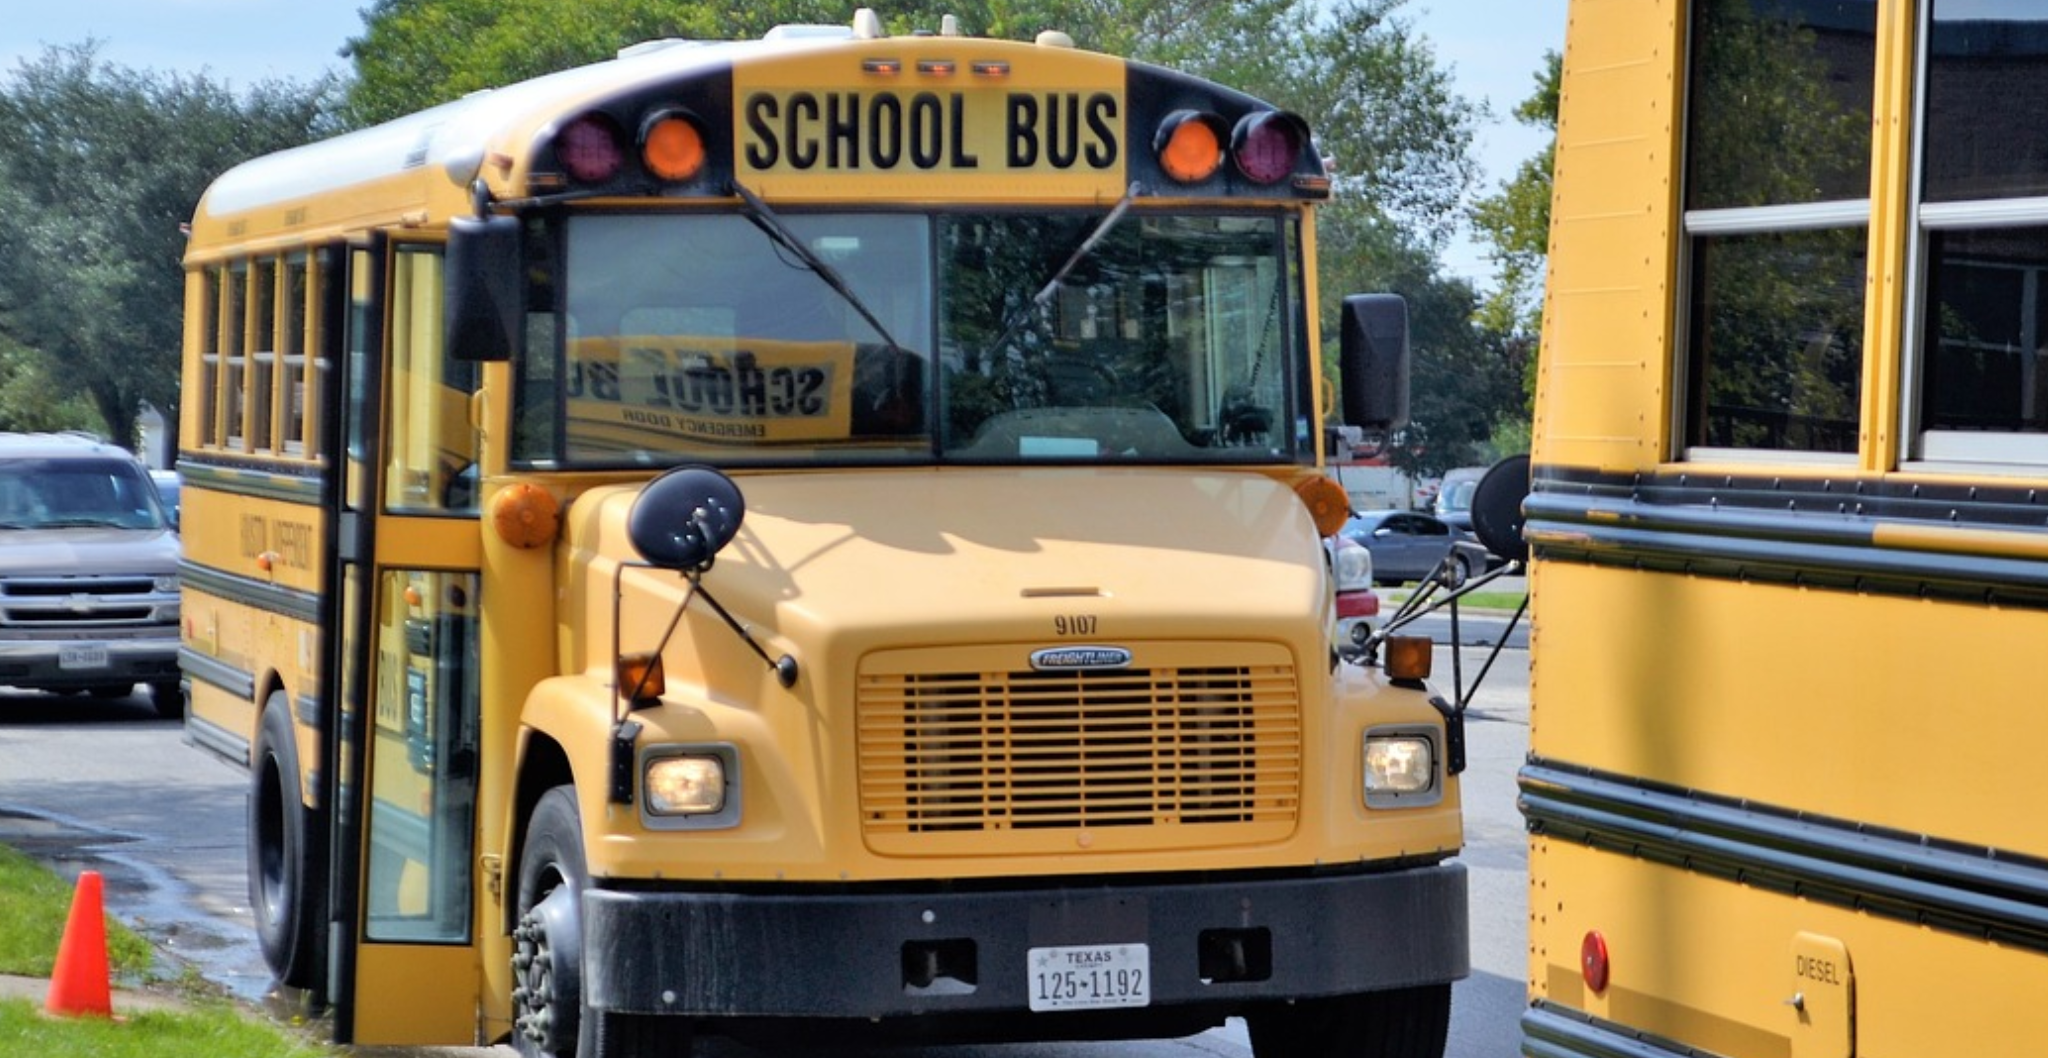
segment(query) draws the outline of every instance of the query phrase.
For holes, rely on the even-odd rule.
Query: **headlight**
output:
[[[1364,744],[1363,765],[1363,794],[1368,805],[1377,806],[1415,803],[1416,796],[1436,792],[1436,771],[1433,741],[1422,733],[1368,734]]]
[[[722,812],[726,803],[726,763],[719,756],[663,756],[651,760],[646,764],[643,787],[647,812],[661,816],[700,816]]]
[[[1366,548],[1347,538],[1335,537],[1332,545],[1335,591],[1342,592],[1365,590],[1373,587],[1373,576],[1371,552]]]
[[[160,594],[175,593],[179,591],[180,584],[179,579],[174,573],[170,575],[159,575],[154,578],[152,587],[154,592]]]

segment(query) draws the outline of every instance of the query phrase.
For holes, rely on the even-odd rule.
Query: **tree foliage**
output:
[[[956,15],[966,33],[1028,40],[1044,29],[1061,29],[1085,47],[1159,63],[1221,81],[1304,114],[1337,164],[1340,195],[1356,196],[1428,233],[1434,246],[1477,179],[1470,153],[1474,108],[1456,94],[1429,47],[1392,16],[1406,0],[1345,0],[1331,6],[1304,0],[970,0],[962,5],[915,3],[895,10],[889,29],[897,34],[938,27],[943,14]],[[356,125],[386,120],[484,89],[611,57],[634,42],[669,37],[728,39],[755,37],[785,22],[849,24],[858,0],[765,0],[745,6],[669,0],[585,0],[567,7],[554,0],[380,0],[365,12],[365,33],[347,43],[356,74],[344,112]]]
[[[1471,223],[1489,247],[1489,255],[1496,268],[1497,286],[1481,312],[1488,329],[1532,337],[1539,327],[1541,298],[1547,254],[1561,80],[1561,54],[1547,51],[1542,69],[1535,74],[1536,91],[1518,105],[1513,115],[1524,124],[1549,131],[1551,138],[1537,154],[1521,162],[1513,178],[1500,184],[1497,193],[1481,198],[1470,211]]]
[[[174,419],[177,407],[183,300],[181,231],[208,183],[224,169],[249,157],[305,141],[319,132],[328,88],[264,82],[240,97],[208,77],[140,72],[100,62],[97,43],[50,48],[0,83],[0,336],[34,356],[33,365],[9,356],[0,407],[5,426],[48,427],[47,387],[88,398],[109,436],[132,446],[140,403],[146,400]]]
[[[1413,478],[1433,477],[1452,467],[1488,463],[1502,454],[1499,434],[1512,433],[1522,405],[1520,380],[1529,347],[1475,322],[1481,295],[1467,280],[1444,276],[1433,248],[1410,235],[1405,227],[1382,219],[1366,217],[1329,226],[1324,237],[1323,260],[1336,266],[1326,270],[1325,284],[1332,313],[1340,291],[1386,291],[1400,293],[1408,303],[1412,352],[1410,422],[1385,449],[1390,462]],[[1325,332],[1335,333],[1332,319]]]

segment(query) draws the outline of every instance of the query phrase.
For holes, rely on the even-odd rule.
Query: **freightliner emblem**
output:
[[[1034,651],[1030,657],[1032,667],[1037,670],[1099,670],[1128,668],[1132,660],[1131,651],[1120,647],[1106,646],[1064,646]]]

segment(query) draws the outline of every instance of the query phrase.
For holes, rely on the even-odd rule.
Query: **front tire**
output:
[[[282,983],[295,988],[314,988],[325,961],[319,926],[325,904],[326,859],[315,815],[305,808],[295,727],[285,695],[273,693],[263,709],[252,759],[248,828],[250,898],[260,943],[267,965]]]
[[[184,692],[178,682],[173,681],[152,685],[150,691],[154,707],[159,717],[167,719],[183,719],[185,710]]]
[[[1247,1019],[1255,1058],[1442,1058],[1447,1041],[1451,1001],[1451,985],[1441,984],[1307,1000],[1270,1006],[1252,1013]]]
[[[589,885],[580,821],[572,785],[551,788],[539,799],[531,816],[519,867],[513,958],[513,1046],[523,1058],[688,1058],[692,1048],[691,1024],[684,1018],[617,1013],[590,1009],[583,1001],[582,966],[581,894]]]

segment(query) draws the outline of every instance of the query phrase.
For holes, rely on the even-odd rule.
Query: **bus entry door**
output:
[[[474,491],[477,432],[469,417],[476,369],[444,357],[441,338],[442,254],[435,244],[386,244],[353,254],[355,312],[366,340],[351,342],[347,402],[350,471],[342,505],[352,532],[337,579],[345,591],[341,653],[348,680],[341,845],[348,857],[339,866],[337,1038],[360,1044],[462,1043],[475,1039],[482,978],[477,955],[476,808],[479,732],[478,670],[480,549]]]

